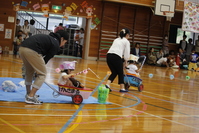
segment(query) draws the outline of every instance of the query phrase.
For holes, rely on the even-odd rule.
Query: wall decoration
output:
[[[18,3],[13,5],[13,10],[15,11],[19,11],[20,9],[20,4]]]
[[[196,32],[194,33],[199,33],[199,4],[197,3],[190,2],[186,1],[184,1],[184,11],[183,15],[182,30],[187,31]]]
[[[0,24],[0,31],[4,31],[4,24]]]
[[[74,11],[79,7],[74,3],[73,2],[70,6]]]
[[[85,1],[83,1],[82,4],[80,4],[83,9],[88,7],[88,3]]]
[[[38,3],[33,5],[33,9],[36,10],[40,8],[40,4]]]
[[[65,12],[62,14],[64,14],[63,19],[64,17],[67,21],[68,19],[68,18],[71,14],[72,8],[70,7],[66,7]]]
[[[28,4],[29,3],[25,1],[21,1],[21,6],[26,7],[27,7]]]
[[[11,39],[12,35],[12,29],[6,29],[5,32],[5,39]]]
[[[90,6],[86,8],[87,18],[92,18],[93,10],[93,6]]]
[[[49,14],[48,13],[50,9],[49,6],[49,4],[42,4],[41,7],[42,12],[44,13],[43,16],[45,17],[49,17]]]
[[[13,16],[8,16],[8,22],[13,23],[14,23],[14,19],[15,20]]]
[[[94,25],[92,21],[90,28],[91,26],[91,30],[96,28],[97,25],[95,23]]]

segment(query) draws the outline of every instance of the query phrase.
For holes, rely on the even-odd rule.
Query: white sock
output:
[[[120,90],[127,90],[123,88],[123,89]]]
[[[30,99],[33,99],[33,97],[31,97],[28,95],[26,96]]]

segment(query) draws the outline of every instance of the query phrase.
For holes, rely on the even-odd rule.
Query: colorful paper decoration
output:
[[[97,16],[94,21],[97,25],[101,22]]]
[[[13,10],[15,11],[19,11],[20,9],[20,4],[18,3],[14,5],[13,6]]]
[[[80,4],[83,9],[88,7],[88,3],[85,1],[83,2],[81,3],[83,4]]]
[[[86,10],[87,18],[92,18],[93,10],[93,6],[89,6],[91,7],[87,7]]]
[[[74,10],[75,10],[79,7],[74,3],[73,3],[69,6]]]
[[[42,12],[44,13],[43,16],[45,17],[49,17],[49,14],[48,13],[50,9],[49,8],[49,4],[42,4],[41,7]]]
[[[68,6],[67,8],[66,6],[65,12],[62,14],[64,14],[63,19],[64,17],[67,21],[69,19],[67,18],[71,15],[72,9],[72,8]]]
[[[187,31],[196,32],[194,33],[199,33],[199,4],[197,3],[190,2],[186,1],[184,1],[184,12],[182,26],[182,30]]]
[[[91,30],[94,29],[97,25],[92,23],[91,24]]]
[[[27,7],[28,4],[29,3],[25,1],[21,1],[21,6],[26,7]]]
[[[40,4],[38,3],[33,5],[33,9],[36,10],[40,8]]]

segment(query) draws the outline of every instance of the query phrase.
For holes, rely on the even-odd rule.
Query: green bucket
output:
[[[98,102],[103,104],[106,103],[107,97],[108,99],[109,89],[106,88],[104,84],[103,84],[99,86],[98,89]]]

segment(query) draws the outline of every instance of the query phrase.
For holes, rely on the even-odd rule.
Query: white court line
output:
[[[129,107],[125,108],[128,109],[136,111],[141,112],[144,114],[150,115],[152,117],[160,118],[161,119],[172,122],[173,123],[177,124],[188,127],[193,128],[199,130],[199,126],[198,128],[196,127],[195,127],[185,124],[175,121],[164,118],[162,118],[162,117],[158,115],[154,115],[143,111],[134,109]],[[111,103],[122,107],[126,107],[127,106],[120,105],[115,103]],[[136,117],[140,115],[135,115]]]
[[[58,117],[62,116],[66,116],[70,117],[74,115],[61,115],[47,114],[14,114],[0,113],[0,116],[58,116]],[[89,117],[103,116],[112,117],[126,117],[130,115],[78,115],[76,116]],[[163,117],[178,117],[176,118],[180,117],[184,118],[185,117],[191,117],[189,116],[194,117],[199,117],[199,115],[191,115],[187,116],[185,115],[156,115],[156,116]],[[154,116],[144,115],[138,115],[135,117],[154,117]]]

